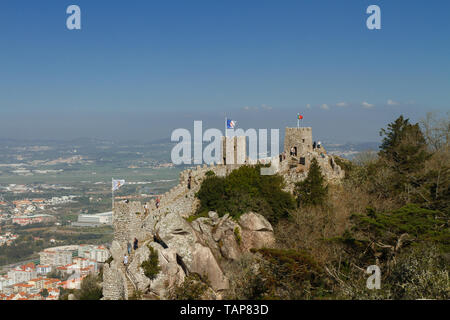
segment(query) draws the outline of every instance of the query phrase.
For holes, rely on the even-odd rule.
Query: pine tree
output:
[[[423,134],[418,124],[411,124],[408,119],[404,119],[402,115],[392,123],[388,124],[387,129],[380,130],[380,135],[385,137],[381,145],[379,154],[385,165],[392,170],[393,174],[392,179],[393,180],[391,192],[397,193],[404,192],[411,193],[411,190],[418,187],[423,183],[421,177],[422,170],[425,168],[425,164],[431,155],[427,149],[427,144]]]
[[[389,162],[394,170],[401,174],[408,174],[412,172],[418,171],[423,168],[425,162],[429,157],[426,142],[418,123],[414,124],[409,123],[409,119],[404,119],[402,115],[392,123],[388,124],[387,129],[382,129],[379,134],[384,137],[383,141],[380,147],[380,156]]]
[[[322,205],[327,197],[328,191],[328,186],[325,185],[325,180],[317,160],[313,158],[307,177],[304,181],[296,183],[295,192],[297,197],[297,201],[298,205],[311,206]]]

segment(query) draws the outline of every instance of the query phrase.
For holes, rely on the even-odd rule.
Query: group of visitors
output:
[[[135,252],[138,248],[138,239],[136,238],[134,238],[133,244],[132,246],[130,242],[127,243],[127,250],[128,254],[125,254],[124,257],[123,262],[125,266],[127,266],[129,262],[129,254],[130,256],[132,252],[132,248]]]
[[[313,146],[313,150],[317,149],[315,148],[320,149],[321,147],[321,143],[319,140],[316,144],[316,141],[314,141]]]

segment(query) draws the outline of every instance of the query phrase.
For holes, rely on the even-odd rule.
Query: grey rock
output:
[[[191,273],[196,273],[203,277],[207,277],[210,283],[213,290],[216,291],[225,290],[229,288],[229,282],[216,260],[211,251],[210,248],[204,246],[196,242],[194,249],[193,256],[193,260],[191,264],[189,269]]]

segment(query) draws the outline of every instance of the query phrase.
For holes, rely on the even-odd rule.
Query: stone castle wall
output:
[[[227,164],[225,165],[236,164],[245,164],[247,156],[246,155],[246,136],[233,136],[231,137],[222,137],[222,155],[221,164]]]
[[[103,290],[104,298],[110,300],[127,299],[130,295],[130,280],[123,268],[123,257],[127,250],[127,242],[132,243],[134,238],[139,239],[139,244],[150,243],[155,235],[162,238],[172,250],[176,250],[183,259],[184,263],[193,268],[195,262],[190,255],[194,254],[185,248],[196,242],[185,235],[187,228],[182,226],[187,222],[182,218],[186,218],[196,211],[200,201],[194,197],[209,170],[217,176],[224,177],[244,164],[225,165],[218,164],[216,165],[205,165],[187,169],[180,172],[179,184],[160,196],[160,207],[156,208],[155,198],[145,204],[138,202],[116,202],[113,212],[114,240],[110,249],[113,260],[110,265],[105,264]],[[278,156],[270,158],[255,160],[246,159],[245,163],[253,165],[259,163],[274,163],[276,171],[286,179],[288,191],[296,182],[305,178],[312,159],[317,159],[327,180],[331,181],[341,179],[344,173],[334,161],[333,157],[326,154],[324,149],[312,151],[312,133],[311,128],[286,128],[285,147],[286,155],[289,155],[290,147],[297,146],[298,157],[285,158]],[[306,166],[298,165],[300,157],[306,158]],[[177,239],[183,239],[183,242],[177,242]],[[191,184],[188,189],[189,176]],[[138,282],[143,282],[141,278]],[[147,206],[148,210],[143,206]]]
[[[308,152],[312,152],[313,150],[312,128],[308,127],[290,128],[286,127],[285,131],[284,150],[289,156],[291,147],[297,147],[297,154],[305,154]]]

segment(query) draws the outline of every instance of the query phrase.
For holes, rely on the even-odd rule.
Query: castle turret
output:
[[[222,137],[222,164],[228,165],[233,164],[241,165],[246,163],[246,136],[234,136],[230,137]]]
[[[289,156],[292,148],[295,156],[299,156],[313,151],[312,128],[310,127],[304,127],[292,128],[286,127],[285,132],[284,146],[284,150]]]

